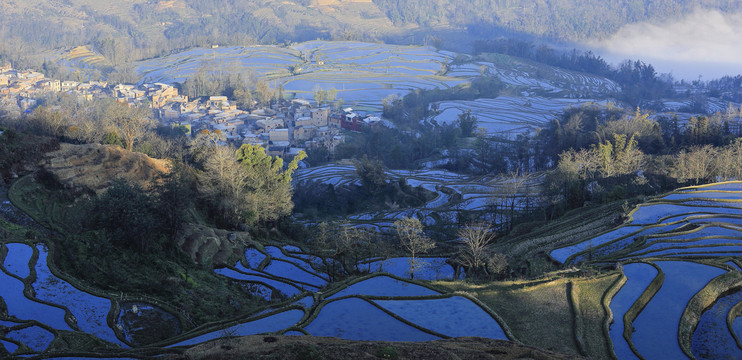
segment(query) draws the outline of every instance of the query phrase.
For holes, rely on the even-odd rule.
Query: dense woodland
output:
[[[737,10],[737,5],[734,1],[724,0],[686,1],[649,1],[637,0],[617,1],[608,3],[596,0],[564,1],[516,1],[512,0],[478,1],[427,0],[412,2],[401,0],[373,0],[395,24],[414,24],[422,26],[432,26],[444,24],[464,24],[471,35],[477,36],[488,35],[505,31],[555,39],[581,40],[602,37],[613,33],[624,24],[652,20],[676,19],[698,7],[723,10]]]

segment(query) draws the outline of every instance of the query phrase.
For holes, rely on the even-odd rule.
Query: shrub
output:
[[[385,347],[380,349],[376,352],[375,356],[379,358],[386,359],[398,359],[399,355],[397,350],[393,347],[391,346],[387,346]]]

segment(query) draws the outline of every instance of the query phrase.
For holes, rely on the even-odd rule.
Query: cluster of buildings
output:
[[[42,73],[29,70],[14,70],[10,64],[0,64],[0,109],[5,109],[12,113],[29,112],[37,105],[38,99],[51,92],[66,92],[75,93],[80,99],[91,100],[96,97],[100,98],[108,96],[108,84],[104,81],[79,82],[68,80],[64,81],[46,78]]]
[[[81,100],[110,97],[130,106],[150,106],[162,125],[183,127],[190,136],[205,131],[224,133],[227,141],[238,144],[246,143],[263,145],[269,154],[281,156],[295,153],[303,149],[323,147],[333,152],[336,146],[346,140],[341,130],[361,131],[364,126],[381,121],[380,117],[354,111],[350,108],[336,110],[329,106],[317,107],[305,99],[284,100],[272,103],[268,106],[247,110],[241,110],[225,96],[214,96],[190,99],[180,94],[176,87],[161,83],[135,85],[121,84],[110,86],[104,82],[88,82],[62,81],[45,78],[43,73],[13,70],[10,65],[0,66],[0,108],[17,106],[19,112],[29,112],[36,104],[38,99],[50,92],[65,92],[76,95]]]

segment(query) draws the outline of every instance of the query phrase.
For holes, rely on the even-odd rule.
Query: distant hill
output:
[[[592,0],[565,1],[561,0],[494,0],[490,1],[420,0],[416,1],[394,0],[147,0],[105,1],[89,0],[4,0],[0,6],[0,55],[9,55],[17,61],[23,61],[21,55],[32,55],[44,50],[89,45],[106,59],[105,66],[116,66],[130,61],[154,57],[194,46],[267,44],[318,39],[381,41],[395,43],[426,42],[433,45],[455,45],[461,41],[507,34],[517,34],[559,40],[580,40],[604,37],[613,33],[625,24],[642,21],[660,21],[679,17],[698,7],[716,9],[723,12],[738,11],[738,2],[733,0],[630,0],[615,2]]]

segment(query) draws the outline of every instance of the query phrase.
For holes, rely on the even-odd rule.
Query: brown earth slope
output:
[[[57,180],[67,188],[89,190],[99,194],[109,187],[115,179],[122,178],[128,181],[137,183],[145,188],[160,174],[167,173],[170,167],[169,161],[151,158],[141,153],[131,152],[116,146],[91,144],[81,145],[61,144],[59,150],[47,153],[40,164],[43,169],[53,174]]]

